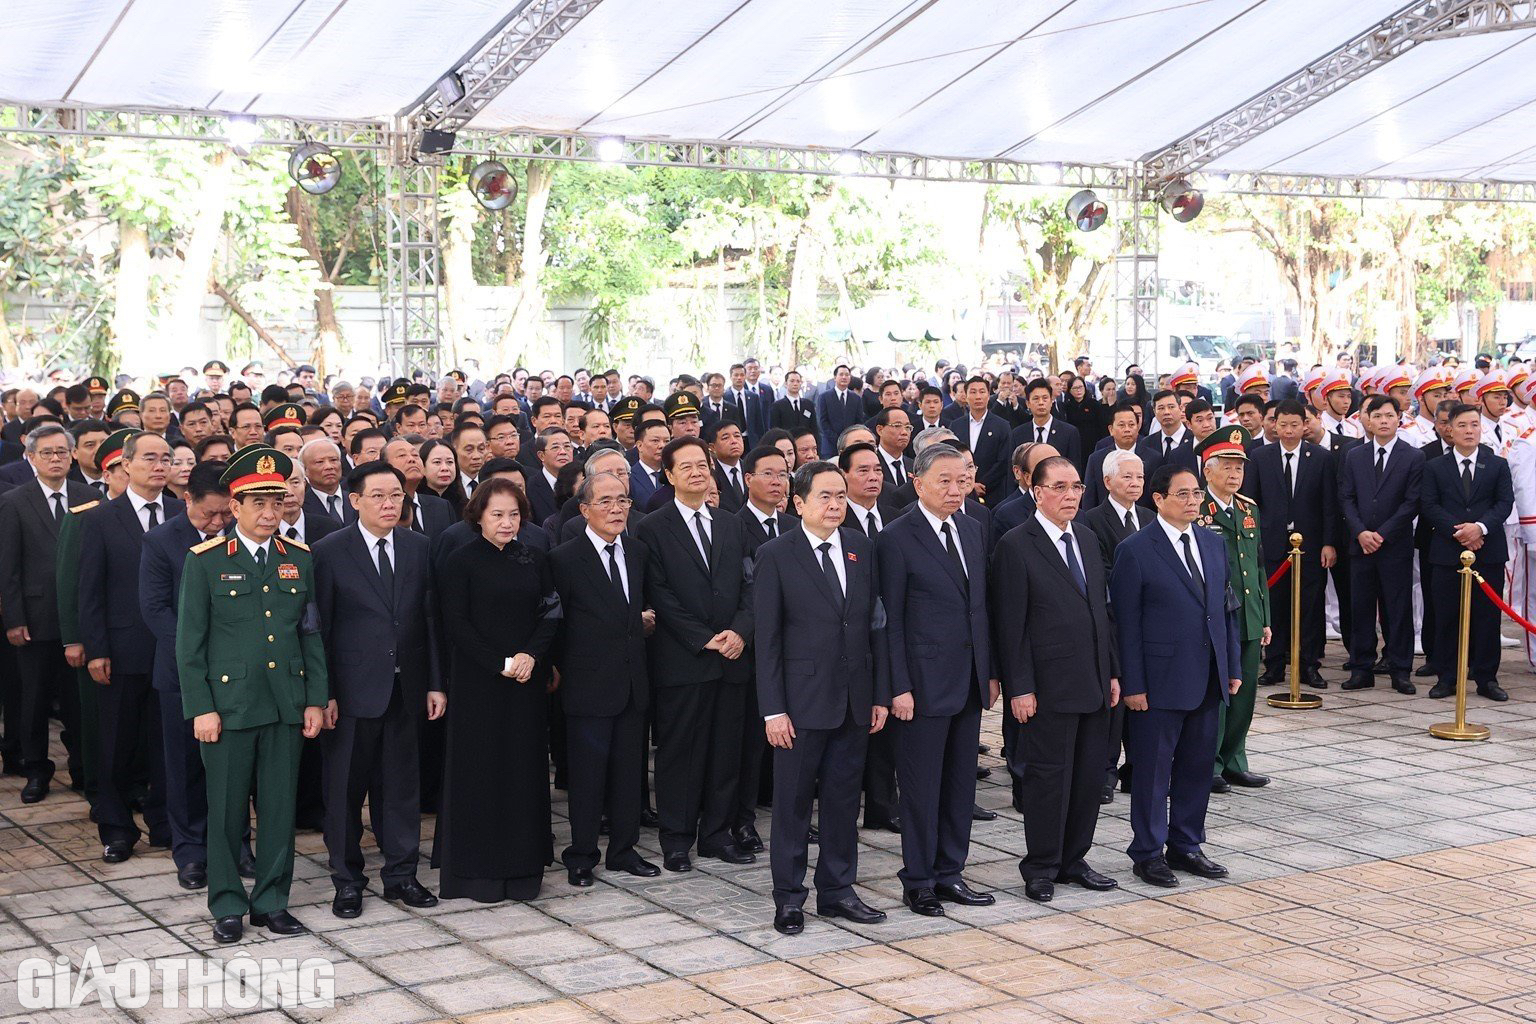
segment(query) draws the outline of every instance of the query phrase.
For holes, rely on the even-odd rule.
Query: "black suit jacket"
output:
[[[34,483],[7,491],[0,499],[0,607],[3,611],[5,628],[27,627],[32,642],[56,642],[60,640],[57,588],[56,553],[59,525],[40,485]],[[97,492],[86,485],[66,480],[63,489],[65,510],[96,500]]]
[[[743,431],[747,437],[749,448],[768,428],[768,406],[758,391],[751,385],[744,385],[745,405],[738,403],[735,391],[728,387],[725,393],[725,403],[739,411],[745,424]]]
[[[15,461],[0,465],[0,492],[10,489],[35,479],[36,475],[31,466],[25,459]]]
[[[334,532],[312,545],[315,570],[315,600],[319,611],[333,697],[341,714],[357,718],[379,718],[387,711],[398,668],[403,703],[411,714],[424,713],[426,692],[445,690],[436,638],[436,583],[430,560],[430,543],[426,537],[404,528],[392,530],[393,588],[387,593],[370,551],[373,539],[356,526]]]
[[[814,435],[818,428],[815,402],[808,396],[802,394],[798,400],[799,410],[797,414],[789,398],[782,398],[773,403],[770,414],[770,427],[791,431],[802,426],[809,427]]]
[[[1252,449],[1242,491],[1258,504],[1264,559],[1272,563],[1282,560],[1290,550],[1289,535],[1292,529],[1303,534],[1303,550],[1315,554],[1324,546],[1338,546],[1337,475],[1331,454],[1321,446],[1303,440],[1294,455],[1294,492],[1288,492],[1284,483],[1284,452],[1280,444],[1266,444]]]
[[[525,492],[531,508],[531,521],[536,524],[542,524],[552,516],[558,513],[559,509],[551,486],[545,477],[542,465],[536,465],[535,468],[525,473]]]
[[[987,488],[983,503],[994,504],[1001,500],[998,496],[1005,490],[1010,474],[1010,458],[1016,444],[1010,443],[1010,424],[1002,418],[990,413],[983,420],[977,441],[971,452],[975,463],[977,480]],[[949,426],[963,443],[970,446],[971,420],[968,413]]]
[[[1203,476],[1198,458],[1194,452],[1192,432],[1186,429],[1180,442],[1174,446],[1166,458],[1164,452],[1164,437],[1160,429],[1138,443],[1136,449],[1143,462],[1145,480],[1149,484],[1155,471],[1166,462],[1194,473],[1203,484]],[[1155,509],[1152,499],[1150,485],[1144,491],[1139,503],[1150,509]]]
[[[727,469],[716,461],[712,471],[719,493],[721,510],[732,514],[740,512],[745,502],[746,481],[744,468],[739,460],[736,467],[743,489],[739,495],[732,486]]]
[[[999,542],[990,573],[998,639],[997,665],[1004,693],[1009,699],[1034,693],[1042,711],[1085,714],[1109,707],[1110,679],[1119,675],[1118,657],[1109,610],[1106,566],[1096,534],[1082,524],[1068,524],[1080,553],[1087,593],[1080,592],[1058,545],[1053,544],[1037,517],[1032,517]]]
[[[886,453],[881,449],[877,454],[886,490],[892,490],[901,485],[905,484],[911,477],[913,461],[910,455],[903,454],[899,461],[902,467],[903,477],[901,484],[897,483],[888,463]]]
[[[1420,516],[1430,522],[1432,533],[1428,549],[1430,565],[1459,566],[1459,557],[1464,548],[1453,536],[1457,524],[1472,522],[1480,523],[1486,531],[1482,546],[1476,553],[1475,565],[1485,574],[1492,569],[1501,569],[1509,557],[1504,523],[1515,506],[1511,471],[1507,460],[1499,457],[1488,446],[1480,445],[1474,458],[1471,497],[1464,492],[1460,476],[1462,458],[1453,451],[1425,463],[1423,469]]]
[[[119,497],[82,513],[78,600],[80,637],[88,660],[110,657],[112,672],[149,676],[153,670],[155,640],[145,621],[138,600],[140,561],[145,533],[127,492]],[[159,518],[162,523],[185,511],[182,502],[162,492]]]
[[[304,511],[311,515],[324,516],[334,523],[335,519],[320,498],[320,493],[312,487],[304,487]],[[347,488],[341,487],[336,492],[341,499],[337,504],[341,509],[342,526],[357,522],[357,509],[353,508],[351,500],[347,496]]]
[[[561,701],[566,715],[614,717],[632,705],[643,710],[649,698],[647,648],[642,616],[645,605],[645,578],[648,550],[636,537],[620,536],[630,599],[624,600],[612,583],[605,560],[584,533],[552,550],[548,559],[562,608],[561,630],[552,653],[561,675]]]
[[[861,395],[850,388],[840,399],[835,387],[830,387],[816,397],[816,431],[821,457],[826,457],[835,454],[837,439],[845,428],[862,422],[866,416]]]
[[[719,509],[711,510],[711,559],[707,566],[697,545],[691,522],[686,523],[674,502],[645,517],[637,531],[649,554],[646,574],[647,604],[656,611],[657,627],[651,641],[651,676],[659,687],[721,680],[740,683],[750,678],[751,668],[744,658],[728,659],[704,646],[718,633],[730,628],[750,644],[753,626],[750,574],[742,525],[738,518]]]
[[[748,428],[745,415],[740,408],[722,398],[721,407],[717,412],[712,401],[707,396],[700,401],[700,415],[701,427],[718,421],[735,422],[742,431],[744,435],[748,433]]]
[[[1045,442],[1053,447],[1063,456],[1069,459],[1082,475],[1086,468],[1081,437],[1076,427],[1053,414]],[[1008,457],[1020,444],[1036,441],[1036,427],[1031,417],[1011,431],[1007,444]]]
[[[1412,543],[1412,522],[1418,513],[1424,462],[1423,453],[1404,442],[1395,443],[1386,461],[1382,480],[1377,483],[1373,464],[1375,442],[1357,444],[1345,455],[1340,487],[1340,501],[1349,534],[1349,547],[1352,555],[1363,555],[1358,539],[1360,533],[1369,530],[1382,534],[1384,549],[1409,549]]]
[[[787,714],[797,728],[836,729],[850,714],[855,722],[869,722],[872,705],[887,706],[891,698],[883,660],[876,653],[884,635],[884,615],[880,603],[874,543],[855,530],[839,530],[845,585],[841,596],[833,589],[803,528],[796,528],[765,544],[758,550],[754,582],[755,644],[758,704],[762,716]]]
[[[417,491],[416,497],[421,507],[421,525],[426,536],[430,539],[438,536],[460,518],[448,501],[431,493],[424,489]]]
[[[1108,571],[1113,568],[1115,551],[1119,544],[1152,522],[1156,517],[1154,513],[1139,505],[1133,506],[1136,524],[1134,529],[1126,527],[1119,511],[1106,499],[1103,503],[1080,512],[1075,522],[1086,526],[1098,539],[1102,561]]]
[[[182,574],[190,548],[202,541],[203,536],[182,513],[145,534],[141,558],[138,597],[145,621],[155,638],[152,684],[157,691],[179,693],[180,689],[175,647]]]
[[[799,520],[788,512],[775,513],[775,537],[771,539],[748,502],[736,514],[742,525],[746,552],[749,558],[754,558],[758,550],[764,543],[800,526]]]
[[[889,528],[893,521],[904,513],[907,507],[894,500],[890,491],[884,489],[877,497],[875,505],[882,528]],[[869,536],[869,527],[865,510],[849,501],[843,527],[856,529],[862,534]]]

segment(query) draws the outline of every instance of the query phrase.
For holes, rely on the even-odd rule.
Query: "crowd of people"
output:
[[[1527,600],[1527,531],[1536,523],[1536,384],[1523,367],[1279,367],[1243,360],[1220,384],[1220,408],[1192,365],[1151,380],[1137,366],[1100,378],[1083,357],[1068,371],[963,369],[765,374],[756,360],[664,382],[613,371],[324,382],[303,365],[266,384],[260,367],[212,360],[136,390],[94,376],[0,393],[0,610],[10,644],[0,653],[3,771],[24,776],[23,803],[47,800],[54,779],[49,722],[59,721],[70,788],[86,795],[108,864],[131,858],[141,842],[169,849],[182,887],[206,890],[217,940],[238,942],[246,922],[282,935],[306,930],[288,911],[296,828],[323,831],[340,918],[364,912],[363,805],[382,856],[382,898],[409,905],[533,898],[557,856],[550,787],[567,792],[570,830],[559,856],[571,887],[591,887],[596,868],[643,877],[692,871],[695,856],[741,865],[769,855],[778,931],[799,933],[812,886],[817,914],[876,924],[886,916],[857,895],[859,827],[901,834],[903,905],[922,916],[995,901],[964,879],[972,822],[997,816],[975,802],[982,712],[1001,703],[1004,759],[1024,827],[1020,870],[1029,898],[1049,902],[1058,884],[1108,890],[1118,884],[1087,862],[1101,805],[1130,794],[1134,875],[1154,887],[1228,873],[1202,852],[1209,794],[1268,785],[1245,752],[1257,691],[1288,676],[1292,573],[1267,586],[1301,533],[1299,670],[1306,685],[1325,689],[1324,642],[1335,621],[1348,650],[1343,689],[1455,690],[1460,555],[1517,605]],[[1498,611],[1474,601],[1468,672],[1482,698],[1502,702]],[[431,851],[439,895],[418,881],[423,814],[437,815]],[[641,856],[641,830],[656,829],[662,865]]]

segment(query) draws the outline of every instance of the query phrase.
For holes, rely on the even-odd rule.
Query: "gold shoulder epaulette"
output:
[[[307,552],[311,549],[306,543],[295,538],[285,538],[281,539],[284,545],[291,545]]]
[[[95,507],[101,503],[99,499],[76,506],[72,507],[68,510],[72,513],[81,513]]]
[[[223,545],[225,538],[221,536],[219,536],[205,540],[191,547],[190,551],[195,554],[199,555],[215,549]]]

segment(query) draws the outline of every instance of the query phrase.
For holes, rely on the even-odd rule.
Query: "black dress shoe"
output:
[[[651,828],[657,828],[659,825],[659,817],[656,811],[649,807],[644,807],[640,814],[640,823],[642,827]]]
[[[1438,669],[1429,663],[1425,663],[1418,668],[1413,674],[1416,678],[1432,678],[1438,676]]]
[[[1302,682],[1309,687],[1317,689],[1326,689],[1329,683],[1322,677],[1317,667],[1307,667],[1302,674]]]
[[[1406,673],[1395,673],[1391,679],[1391,685],[1394,690],[1402,694],[1412,696],[1416,694],[1416,686],[1411,681]]]
[[[835,918],[843,918],[859,924],[876,924],[884,922],[887,916],[884,912],[870,907],[856,896],[851,895],[840,900],[828,902],[818,901],[817,914],[822,917]]]
[[[734,843],[728,843],[721,846],[707,849],[700,847],[698,851],[700,856],[714,858],[730,864],[741,865],[754,863],[756,859],[755,855],[742,849]]]
[[[1222,773],[1222,778],[1232,786],[1247,788],[1261,788],[1269,784],[1271,780],[1268,776],[1247,771],[1227,770]]]
[[[1507,693],[1496,680],[1484,683],[1478,684],[1475,690],[1479,695],[1496,702],[1506,702],[1509,698]]]
[[[105,863],[113,864],[124,862],[132,856],[133,844],[128,842],[112,842],[104,845],[102,858]]]
[[[413,878],[397,885],[386,885],[383,892],[383,899],[392,902],[403,902],[406,906],[414,908],[426,908],[436,906],[439,902],[438,897],[421,885],[418,880]]]
[[[1098,872],[1084,865],[1076,870],[1059,874],[1056,881],[1065,884],[1075,884],[1092,891],[1108,891],[1118,888],[1118,882],[1113,878]]]
[[[994,894],[977,892],[969,888],[963,880],[952,884],[939,883],[934,886],[934,893],[940,900],[966,906],[987,906],[992,905],[996,902]]]
[[[693,871],[693,867],[687,852],[665,853],[663,863],[667,871],[680,873]]]
[[[928,917],[946,917],[946,912],[934,889],[926,888],[911,890],[903,890],[903,904],[910,908],[916,914]]]
[[[255,870],[254,857],[248,854],[242,853],[238,862],[237,868],[237,872],[241,878],[248,879],[254,879],[255,875]]]
[[[1282,684],[1287,680],[1286,672],[1282,669],[1275,670],[1267,670],[1261,674],[1257,682],[1258,686],[1269,686]]]
[[[1031,878],[1025,882],[1025,894],[1030,900],[1040,903],[1047,903],[1053,900],[1054,894],[1054,884],[1050,879],[1042,878]]]
[[[978,766],[976,776],[978,781],[990,778],[992,773],[992,769],[988,767],[982,767]]]
[[[798,907],[782,907],[776,910],[773,925],[774,929],[783,935],[798,935],[804,930],[804,917],[803,910]]]
[[[1152,885],[1166,888],[1177,887],[1179,883],[1164,857],[1156,857],[1133,865],[1133,872],[1135,876]]]
[[[807,838],[808,843],[814,845],[819,845],[820,837],[819,827],[813,824],[809,828]]]
[[[736,846],[749,853],[759,853],[765,850],[764,844],[755,826],[751,824],[732,830],[731,834]]]
[[[660,876],[661,870],[658,866],[636,855],[630,859],[621,863],[609,865],[608,870],[617,870],[633,876],[645,878]]]
[[[178,884],[185,890],[196,890],[203,889],[207,884],[207,878],[206,865],[201,863],[191,863],[178,867],[177,874]]]
[[[1390,672],[1390,668],[1387,662],[1385,655],[1383,655],[1374,662],[1371,668],[1372,675],[1385,675]]]
[[[992,751],[988,744],[978,744],[978,753],[982,755],[988,754]]]
[[[1129,766],[1125,765],[1120,767],[1116,772],[1119,782],[1119,791],[1123,793],[1130,793],[1132,788],[1132,773]]]
[[[20,797],[22,804],[33,804],[39,802],[45,798],[49,790],[49,778],[45,776],[36,776],[28,779],[21,791]]]
[[[971,816],[973,821],[982,821],[984,822],[996,820],[998,816],[996,812],[978,805],[973,804]]]
[[[217,919],[214,924],[212,932],[214,938],[218,943],[227,945],[237,943],[243,938],[243,923],[240,915],[228,915]]]
[[[1169,850],[1165,859],[1168,867],[1210,879],[1226,878],[1229,874],[1228,869],[1212,861],[1201,852],[1186,854]]]
[[[253,927],[265,927],[269,932],[279,935],[296,935],[308,932],[308,928],[292,916],[285,908],[264,914],[253,912],[248,917]]]
[[[1428,696],[1433,699],[1442,699],[1455,695],[1456,688],[1454,683],[1442,681],[1435,684],[1428,692]]]
[[[333,916],[344,919],[350,919],[359,917],[361,913],[363,891],[361,886],[353,885],[345,885],[337,888],[332,904]]]
[[[594,877],[592,868],[574,867],[568,869],[568,881],[571,886],[582,888],[591,887],[594,883]]]
[[[1370,675],[1356,672],[1352,674],[1350,678],[1340,685],[1342,690],[1350,691],[1375,687],[1375,679]]]
[[[1210,792],[1221,794],[1230,792],[1231,786],[1225,779],[1220,776],[1214,776],[1211,781]]]
[[[1112,781],[1104,784],[1101,791],[1100,800],[1101,805],[1105,805],[1114,803],[1116,786],[1114,782]]]
[[[901,834],[902,825],[899,816],[896,816],[887,821],[870,821],[866,820],[863,827],[866,829],[877,830],[884,830],[896,834]]]

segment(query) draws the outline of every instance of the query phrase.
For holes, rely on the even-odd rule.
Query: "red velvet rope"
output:
[[[1288,557],[1268,580],[1267,586],[1272,589],[1285,575],[1291,567],[1291,561]]]
[[[1528,632],[1536,634],[1536,626],[1523,617],[1504,601],[1498,595],[1486,581],[1479,579],[1479,586],[1491,602],[1507,616],[1515,621]]]

